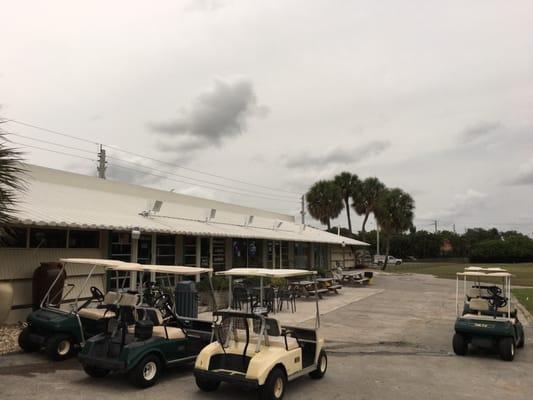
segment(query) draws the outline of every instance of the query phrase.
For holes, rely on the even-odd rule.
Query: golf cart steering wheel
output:
[[[161,311],[162,315],[164,319],[168,317],[172,316],[172,304],[171,297],[167,294],[161,294],[155,301],[153,306]]]
[[[489,304],[492,308],[496,310],[497,309],[506,306],[508,301],[507,298],[501,295],[502,291],[501,287],[496,286],[492,286],[487,288],[488,291],[491,295],[488,300]]]
[[[94,286],[91,286],[90,288],[90,292],[91,294],[93,299],[98,301],[101,302],[104,300],[104,295],[100,289]]]

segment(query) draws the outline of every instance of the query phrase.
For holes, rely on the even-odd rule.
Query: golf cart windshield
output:
[[[473,316],[488,315],[495,317],[502,317],[511,318],[511,279],[512,275],[504,269],[500,268],[467,267],[463,272],[457,272],[456,301],[456,311],[458,316],[463,315]],[[461,315],[460,304],[460,286],[459,282],[462,277],[463,283],[463,309]]]
[[[63,258],[59,260],[63,264],[60,271],[48,289],[40,304],[41,309],[44,307],[49,308],[51,305],[59,311],[61,306],[66,303],[70,303],[71,307],[71,311],[75,311],[79,309],[79,300],[87,286],[97,267],[107,268],[119,265],[130,264],[115,260],[84,258]],[[61,277],[65,277],[65,272],[67,265],[76,265],[82,268],[84,273],[88,274],[78,289],[75,298],[68,298],[75,288],[74,284],[70,283],[66,285],[68,288],[58,301],[58,304],[51,304],[50,302],[51,294]],[[93,297],[102,295],[101,291],[95,287],[91,287],[91,294]]]

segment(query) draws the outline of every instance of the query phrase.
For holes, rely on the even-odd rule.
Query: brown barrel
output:
[[[38,309],[42,300],[46,294],[50,287],[61,271],[62,264],[57,262],[44,262],[33,272],[32,287],[32,304],[33,310]],[[66,271],[63,271],[62,275],[58,280],[51,291],[49,303],[56,304],[61,300],[66,277]]]

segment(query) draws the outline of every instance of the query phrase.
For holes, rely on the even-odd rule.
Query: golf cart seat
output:
[[[186,335],[185,334],[181,328],[165,326],[154,326],[153,329],[153,336],[154,336],[171,339],[185,339]]]
[[[79,310],[79,316],[85,318],[93,320],[97,320],[105,318],[112,318],[116,316],[114,312],[105,308],[89,308],[85,307]],[[116,304],[122,298],[119,292],[110,291],[106,293],[102,302],[103,305],[107,305]]]
[[[78,313],[80,317],[93,320],[99,320],[105,318],[112,318],[116,317],[116,315],[113,311],[103,308],[82,308]]]
[[[469,302],[469,306],[470,310],[475,311],[489,311],[489,305],[487,300],[479,298],[472,298]]]
[[[289,350],[293,350],[299,348],[299,345],[297,340],[291,336],[285,335],[278,320],[273,318],[266,318],[266,330],[267,328],[269,346],[274,347],[280,347]]]
[[[185,339],[186,335],[182,329],[177,327],[165,326],[163,317],[160,310],[156,308],[150,307],[138,307],[136,308],[138,319],[150,320],[154,324],[152,334],[153,336],[166,338],[171,339]],[[131,326],[127,328],[129,333],[134,333],[135,326]]]

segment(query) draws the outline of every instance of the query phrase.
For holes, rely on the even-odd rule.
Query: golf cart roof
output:
[[[251,276],[260,277],[281,278],[285,278],[303,276],[316,275],[316,271],[307,270],[299,269],[278,269],[256,268],[234,268],[224,271],[217,272],[216,275],[235,276]]]
[[[121,265],[129,265],[133,268],[140,264],[134,263],[128,263],[121,261],[117,260],[103,259],[81,258],[61,258],[59,261],[66,264],[84,264],[93,266],[98,265],[96,266],[109,267],[113,267]]]
[[[492,268],[472,267],[468,267],[462,272],[457,273],[458,276],[487,277],[495,277],[500,278],[505,277],[509,277],[513,276],[503,268]]]
[[[185,276],[193,276],[204,273],[208,273],[212,272],[212,269],[208,268],[191,267],[183,266],[161,265],[156,265],[129,263],[120,264],[109,266],[108,269],[118,271],[130,271],[147,272],[164,273]]]

